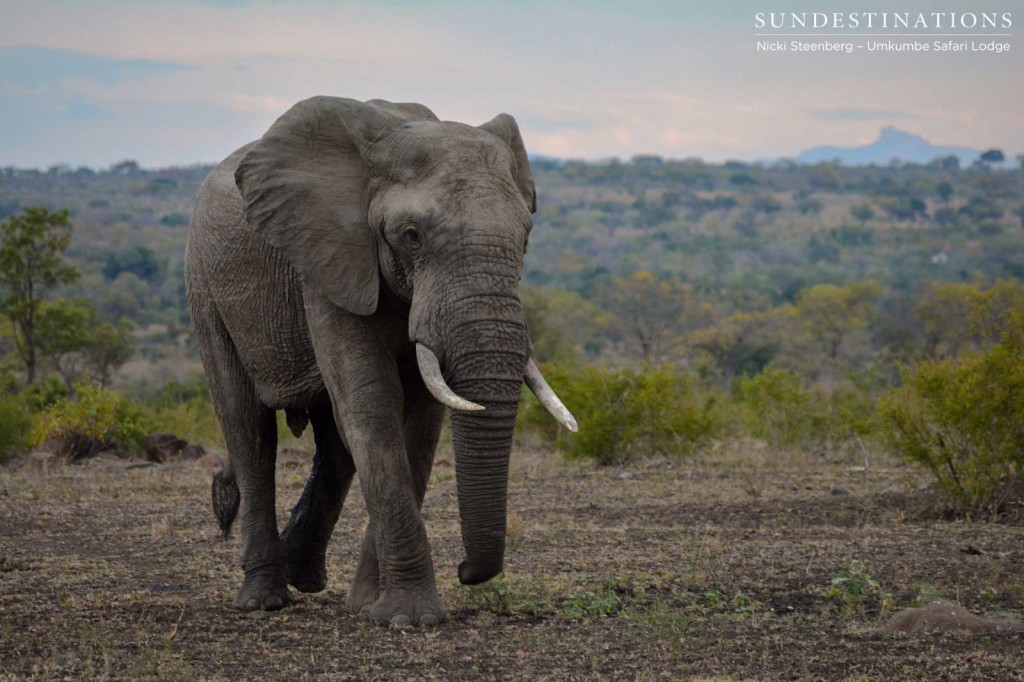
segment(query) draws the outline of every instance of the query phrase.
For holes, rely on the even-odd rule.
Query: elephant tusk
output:
[[[484,407],[458,396],[446,383],[442,374],[437,356],[426,346],[416,343],[416,354],[419,370],[425,384],[429,391],[438,401],[454,410],[469,411],[477,411],[484,410]]]
[[[573,432],[578,432],[578,425],[575,419],[545,380],[534,360],[530,358],[527,364],[525,372],[525,381],[538,400],[557,421],[566,428]]]

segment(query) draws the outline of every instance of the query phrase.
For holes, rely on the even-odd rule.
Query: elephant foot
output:
[[[245,611],[254,611],[258,610],[271,611],[279,610],[292,603],[292,597],[284,581],[281,577],[264,574],[252,574],[247,576],[234,601],[234,606]]]
[[[346,597],[345,606],[348,611],[352,613],[362,613],[368,611],[370,606],[379,599],[379,588],[377,580],[366,579],[362,580],[356,579],[352,584]]]
[[[326,588],[327,581],[326,562],[326,557],[321,555],[312,558],[301,556],[290,556],[287,561],[287,569],[288,583],[301,592],[308,593],[320,592]]]
[[[365,613],[378,625],[392,625],[396,626],[417,625],[429,626],[448,621],[450,617],[436,593],[434,586],[414,591],[395,589],[385,590],[375,602],[365,609]]]

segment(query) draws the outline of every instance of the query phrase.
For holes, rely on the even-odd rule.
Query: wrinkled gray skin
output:
[[[460,517],[466,556],[458,571],[462,583],[481,583],[501,572],[503,566],[508,462],[529,344],[518,289],[536,194],[516,121],[504,114],[479,127],[440,121],[423,106],[320,97],[300,102],[277,121],[261,140],[237,150],[215,169],[201,186],[186,249],[186,282],[195,333],[231,459],[213,492],[240,490],[243,582],[234,604],[246,610],[282,608],[290,602],[288,583],[306,593],[326,587],[325,550],[356,469],[370,517],[346,607],[383,624],[435,624],[448,618],[436,590],[431,553],[420,512],[445,409],[426,389],[416,365],[415,342],[434,351],[449,385],[458,394],[487,408],[479,412],[452,412]],[[311,422],[317,448],[311,477],[280,537],[275,520],[276,410],[284,410],[295,433]],[[229,526],[235,509],[218,510]]]

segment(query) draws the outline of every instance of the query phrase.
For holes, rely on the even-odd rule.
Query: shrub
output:
[[[141,450],[143,438],[151,431],[149,420],[140,407],[133,402],[95,383],[77,384],[74,397],[60,400],[41,413],[33,429],[31,440],[35,446],[53,440],[59,445],[57,454],[73,461],[88,457],[102,450],[116,447],[135,452]]]
[[[863,612],[869,599],[878,598],[883,613],[889,605],[892,597],[883,590],[880,584],[870,573],[867,567],[860,560],[853,560],[841,567],[840,574],[832,579],[826,595],[841,605],[846,615],[850,616]]]
[[[28,406],[34,412],[40,412],[62,400],[68,398],[68,390],[66,384],[55,376],[49,376],[25,388],[22,395]]]
[[[22,399],[16,396],[8,395],[0,395],[0,464],[4,463],[12,457],[26,450],[28,446],[32,423],[30,414]]]
[[[775,447],[793,446],[819,436],[824,422],[820,397],[815,395],[805,385],[801,376],[786,370],[768,369],[758,374],[737,378],[736,386],[744,411],[744,425],[750,435],[763,439]]]
[[[955,357],[927,360],[903,371],[903,386],[883,394],[879,407],[883,438],[900,456],[928,468],[953,503],[962,508],[983,508],[996,513],[1014,492],[1014,483],[1024,477],[1024,373],[1024,311],[1005,311],[1002,329],[987,329],[989,341],[980,350],[964,352]]]
[[[207,396],[196,396],[177,403],[173,403],[153,410],[149,416],[154,431],[169,432],[189,442],[202,444],[207,447],[212,446],[225,447],[223,434],[212,404]],[[279,433],[283,432],[279,427]]]
[[[617,371],[588,366],[581,370],[547,369],[552,385],[580,423],[580,431],[576,435],[557,428],[541,406],[532,397],[523,404],[521,426],[536,429],[546,441],[552,443],[569,458],[592,458],[602,465],[623,462],[638,453],[657,453],[673,456],[687,455],[701,441],[714,433],[718,427],[717,398],[709,389],[702,388],[693,377],[682,374],[675,368],[666,366]]]

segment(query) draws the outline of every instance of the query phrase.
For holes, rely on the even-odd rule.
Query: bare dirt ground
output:
[[[555,455],[516,453],[510,492],[509,545],[505,575],[485,586],[466,588],[454,578],[461,554],[452,466],[440,461],[424,508],[442,597],[450,608],[453,622],[431,629],[384,629],[343,611],[366,514],[355,484],[331,545],[329,588],[280,613],[244,615],[229,606],[240,581],[237,539],[219,542],[209,504],[210,461],[127,467],[125,462],[95,460],[85,465],[0,471],[0,678],[317,679],[868,679],[991,680],[1024,679],[1024,633],[893,635],[880,628],[890,612],[937,597],[960,603],[975,612],[1019,619],[1024,607],[1024,521],[946,520],[924,512],[912,472],[885,461],[859,472],[854,461],[781,455],[750,444],[737,444],[677,463],[658,459],[619,469],[560,463]],[[278,463],[281,524],[307,475],[309,461],[290,452]],[[878,588],[849,568],[859,560]],[[850,577],[830,596],[833,578]]]

